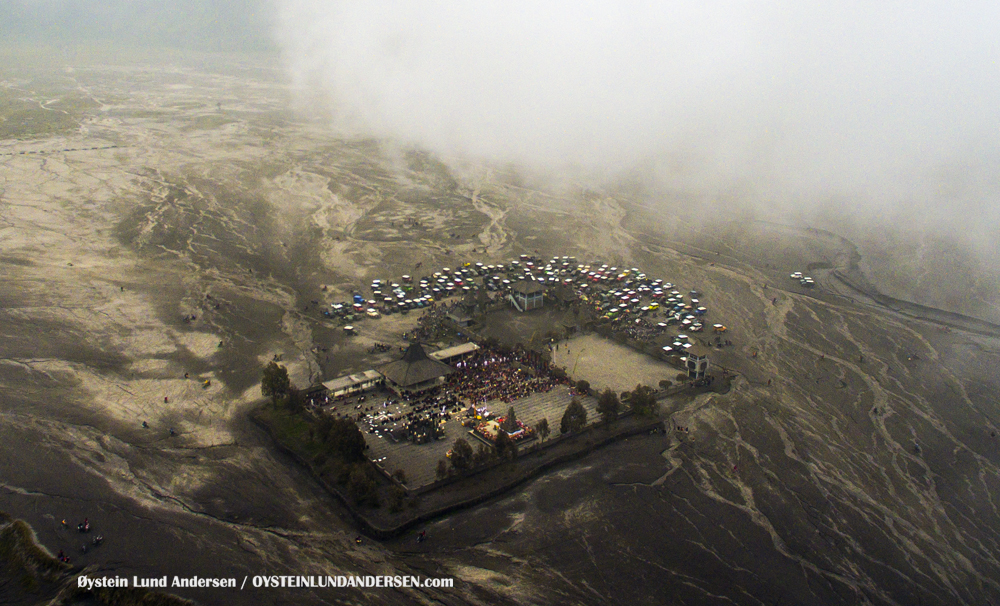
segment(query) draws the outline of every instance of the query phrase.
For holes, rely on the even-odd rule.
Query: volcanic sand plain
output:
[[[216,59],[162,66],[87,66],[29,71],[7,67],[0,78],[8,123],[0,145],[0,479],[0,509],[30,522],[46,549],[73,551],[75,562],[120,575],[415,574],[456,577],[454,589],[179,591],[203,603],[496,603],[979,604],[1000,599],[998,482],[997,339],[894,313],[850,294],[822,274],[814,291],[798,287],[786,275],[809,266],[837,268],[848,253],[802,226],[746,222],[695,237],[641,194],[576,182],[547,188],[509,168],[476,164],[334,133],[322,122],[291,111],[289,87],[271,71]],[[667,400],[667,425],[690,430],[630,438],[553,472],[490,504],[442,517],[426,526],[430,541],[357,542],[347,514],[245,417],[259,397],[259,368],[278,354],[297,385],[376,365],[393,357],[367,353],[374,341],[398,345],[414,316],[359,321],[360,337],[350,338],[318,312],[369,281],[467,261],[498,263],[533,252],[632,266],[677,284],[697,284],[714,317],[730,326],[733,345],[711,355],[739,375],[729,393]],[[58,523],[86,517],[108,540],[98,551],[78,555],[79,538]]]

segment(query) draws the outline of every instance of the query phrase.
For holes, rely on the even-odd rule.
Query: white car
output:
[[[379,312],[373,309],[368,309],[366,313],[368,317],[375,318],[379,318],[380,316]]]
[[[804,277],[803,276],[802,272],[793,272],[790,276],[791,279],[800,280]]]

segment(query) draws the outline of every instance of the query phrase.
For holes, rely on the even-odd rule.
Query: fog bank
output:
[[[584,166],[613,172],[652,167],[658,185],[717,195],[739,188],[743,197],[795,206],[834,202],[889,219],[918,213],[921,219],[958,212],[995,218],[1000,169],[1000,48],[991,29],[1000,19],[1000,4],[967,2],[959,9],[943,2],[703,2],[656,2],[593,0],[578,2],[487,1],[474,3],[376,0],[362,3],[310,0],[278,0],[277,35],[289,70],[300,87],[330,95],[330,115],[340,128],[404,141],[444,154],[467,154],[549,168]]]

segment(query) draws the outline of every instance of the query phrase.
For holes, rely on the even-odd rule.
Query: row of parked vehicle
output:
[[[794,280],[798,280],[800,284],[805,287],[813,287],[815,284],[814,279],[808,276],[804,276],[802,272],[797,271],[790,274],[790,278]]]
[[[674,284],[660,279],[651,279],[634,268],[620,271],[616,268],[601,267],[592,277],[587,271],[587,281],[598,282],[597,288],[605,288],[604,277],[609,277],[611,282],[620,282],[621,286],[613,286],[608,290],[595,290],[586,288],[586,282],[582,286],[582,299],[593,304],[597,311],[607,319],[616,320],[623,318],[636,321],[640,318],[662,314],[667,320],[656,325],[663,329],[672,324],[679,324],[686,330],[700,333],[703,329],[702,317],[708,312],[707,307],[701,305],[700,294],[697,290],[690,290],[687,300]]]

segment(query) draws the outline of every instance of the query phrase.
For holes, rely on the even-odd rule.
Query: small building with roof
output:
[[[563,283],[559,283],[545,293],[545,297],[550,299],[557,304],[562,306],[566,306],[570,305],[578,300],[577,292],[569,284]]]
[[[423,348],[419,343],[412,343],[400,359],[377,368],[378,373],[385,377],[385,382],[388,387],[397,393],[422,391],[440,384],[447,375],[456,370],[444,363],[429,357]]]
[[[685,352],[685,356],[682,358],[689,378],[694,379],[699,379],[704,378],[709,367],[709,363],[707,355],[708,353],[707,349],[698,344],[694,344]]]
[[[375,370],[368,370],[363,372],[337,378],[326,382],[322,384],[331,396],[335,397],[355,394],[379,387],[384,383],[384,376]]]
[[[473,319],[467,312],[460,308],[456,308],[448,313],[447,317],[459,327],[466,327],[473,324]]]
[[[481,314],[487,312],[491,304],[492,300],[485,288],[480,287],[473,291],[466,294],[463,298],[461,306],[464,310],[466,314],[471,315]]]
[[[543,306],[545,287],[540,283],[533,280],[522,280],[513,285],[509,299],[514,307],[519,311],[524,312],[534,309],[539,308]]]
[[[478,345],[471,342],[458,345],[440,350],[429,354],[429,358],[448,364],[452,364],[465,358],[480,349]]]

